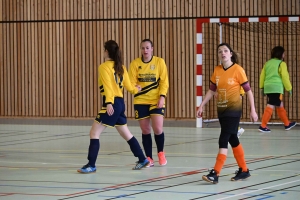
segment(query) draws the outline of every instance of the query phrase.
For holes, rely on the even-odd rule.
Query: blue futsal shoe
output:
[[[88,164],[85,165],[81,168],[77,170],[77,172],[87,174],[88,173],[92,173],[96,172],[96,167],[93,167]]]
[[[139,170],[145,167],[150,163],[148,159],[147,158],[142,162],[137,162],[135,167],[131,168],[134,170]]]

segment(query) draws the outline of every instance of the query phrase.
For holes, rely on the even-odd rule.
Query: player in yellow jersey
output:
[[[217,185],[220,172],[226,160],[228,151],[228,143],[232,146],[233,153],[239,168],[235,176],[230,179],[234,181],[242,180],[251,177],[245,161],[243,148],[237,136],[238,128],[242,111],[242,103],[240,95],[240,88],[242,87],[247,95],[249,102],[251,111],[250,114],[250,119],[254,121],[258,120],[257,114],[255,110],[253,94],[251,88],[244,70],[240,65],[236,64],[237,60],[237,55],[227,43],[223,43],[218,45],[218,55],[221,62],[221,65],[216,66],[210,80],[210,87],[198,109],[197,110],[197,117],[201,117],[204,105],[214,96],[215,92],[218,92],[217,109],[219,121],[221,128],[221,132],[219,138],[219,151],[217,156],[215,165],[208,175],[203,175],[201,179]]]
[[[125,106],[123,96],[123,87],[133,94],[137,94],[140,90],[140,86],[132,87],[126,68],[122,65],[121,52],[117,43],[112,40],[110,40],[104,43],[104,57],[106,61],[99,66],[98,71],[98,84],[100,88],[101,94],[103,97],[103,105],[96,118],[90,130],[90,142],[88,154],[88,163],[81,168],[77,170],[80,173],[91,173],[96,172],[96,167],[95,165],[100,147],[100,134],[104,131],[106,127],[115,127],[119,133],[128,143],[132,152],[139,160],[133,169],[138,170],[148,165],[149,161],[145,156],[136,138],[132,135],[127,126],[127,119],[124,113],[125,111]]]
[[[152,155],[152,146],[151,125],[150,121],[152,121],[152,128],[154,132],[154,138],[156,143],[159,162],[162,166],[167,164],[164,149],[164,141],[165,139],[163,129],[163,122],[165,111],[165,99],[169,87],[167,69],[165,62],[162,58],[153,56],[153,43],[150,39],[145,39],[141,42],[140,47],[142,56],[133,60],[130,64],[129,75],[132,85],[139,85],[143,88],[138,94],[134,95],[134,103],[135,117],[139,122],[140,127],[142,131],[142,141],[146,156],[150,162],[149,167],[155,166]]]

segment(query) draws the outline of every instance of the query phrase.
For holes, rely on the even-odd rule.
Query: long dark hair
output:
[[[114,61],[114,69],[116,73],[119,77],[123,76],[124,72],[123,66],[122,65],[122,61],[121,52],[119,47],[117,43],[113,40],[108,40],[110,41],[105,42],[104,46],[105,50],[107,50],[109,57],[110,58]]]
[[[282,60],[283,54],[285,50],[282,46],[277,46],[273,48],[271,52],[271,58],[277,58],[281,60]]]
[[[227,43],[222,43],[218,45],[218,50],[220,46],[225,46],[229,49],[232,54],[231,60],[233,63],[237,63],[240,61],[238,60],[239,58],[238,54],[234,51],[233,50],[229,44]]]

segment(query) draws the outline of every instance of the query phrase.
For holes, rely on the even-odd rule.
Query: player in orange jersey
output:
[[[214,184],[218,183],[219,175],[227,157],[228,149],[228,142],[232,147],[233,153],[239,167],[239,169],[234,177],[231,178],[232,181],[242,180],[251,177],[245,161],[243,148],[239,141],[237,135],[242,109],[242,102],[240,98],[240,88],[242,87],[247,95],[249,102],[251,111],[250,114],[250,119],[253,121],[257,121],[258,117],[255,108],[253,95],[246,75],[244,70],[240,65],[236,64],[237,60],[237,55],[227,43],[223,43],[218,46],[218,56],[221,62],[221,65],[216,66],[210,80],[210,87],[197,111],[197,117],[201,117],[204,105],[214,96],[215,92],[218,92],[217,109],[219,121],[221,128],[221,132],[219,138],[219,151],[217,156],[215,165],[208,175],[202,176],[202,179],[206,181]]]

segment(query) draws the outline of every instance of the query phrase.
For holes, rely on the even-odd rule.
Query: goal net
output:
[[[287,21],[285,22],[263,22],[209,23],[203,23],[202,29],[202,89],[203,97],[208,90],[210,82],[209,81],[214,68],[218,63],[217,45],[222,42],[229,43],[233,49],[239,54],[239,63],[245,70],[252,90],[254,95],[256,110],[260,121],[266,104],[266,98],[260,94],[259,83],[259,76],[265,62],[271,58],[271,52],[272,48],[279,45],[285,47],[285,57],[284,59],[287,64],[291,82],[293,87],[293,94],[291,98],[285,91],[283,102],[290,120],[300,121],[300,90],[300,81],[300,21]],[[211,100],[205,107],[203,115],[203,122],[217,121],[216,100]],[[246,94],[243,98],[243,110],[241,119],[241,123],[245,123],[250,122],[250,110]],[[279,123],[280,119],[274,111],[270,123]]]

